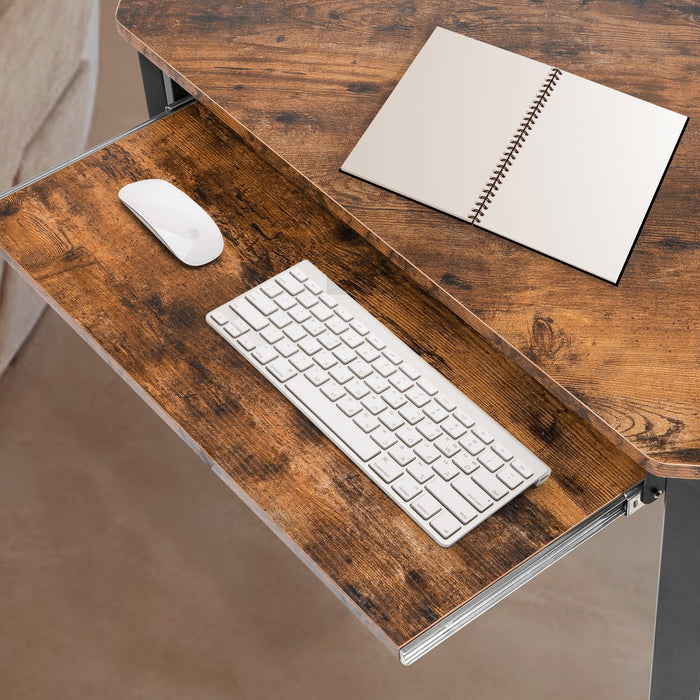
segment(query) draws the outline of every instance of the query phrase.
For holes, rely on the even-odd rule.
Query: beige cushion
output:
[[[81,152],[84,146],[92,115],[97,63],[97,36],[98,0],[73,0],[69,3],[58,0],[0,0],[0,80],[5,92],[0,124],[0,192],[39,173]],[[43,302],[21,277],[0,260],[0,375],[7,366],[33,327],[44,308]]]

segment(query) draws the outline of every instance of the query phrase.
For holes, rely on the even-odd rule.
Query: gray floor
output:
[[[0,685],[2,698],[117,699],[322,698],[417,698],[637,699],[647,695],[662,507],[653,505],[611,527],[410,668],[402,668],[357,621],[53,312],[48,312],[16,362],[0,381]],[[104,1],[101,85],[91,139],[97,142],[140,120],[143,107],[135,58],[112,28],[113,0]]]

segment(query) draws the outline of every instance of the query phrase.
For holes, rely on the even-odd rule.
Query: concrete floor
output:
[[[0,697],[4,699],[221,699],[429,698],[635,700],[647,696],[662,507],[657,504],[616,523],[410,668],[403,668],[344,607],[53,312],[48,312],[9,371],[0,380]],[[141,120],[144,110],[135,57],[113,30],[114,0],[103,1],[101,84],[91,138],[98,142]]]

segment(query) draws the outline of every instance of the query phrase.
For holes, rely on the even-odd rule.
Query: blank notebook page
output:
[[[480,221],[480,226],[612,282],[618,280],[686,120],[676,113],[571,74],[564,71]]]
[[[490,174],[550,70],[549,66],[437,27],[342,166],[343,171],[458,217],[467,218]]]

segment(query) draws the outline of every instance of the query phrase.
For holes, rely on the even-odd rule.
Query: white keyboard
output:
[[[207,314],[207,322],[306,416],[372,480],[402,510],[438,544],[447,548],[528,487],[541,484],[552,470],[309,262],[304,261]]]

